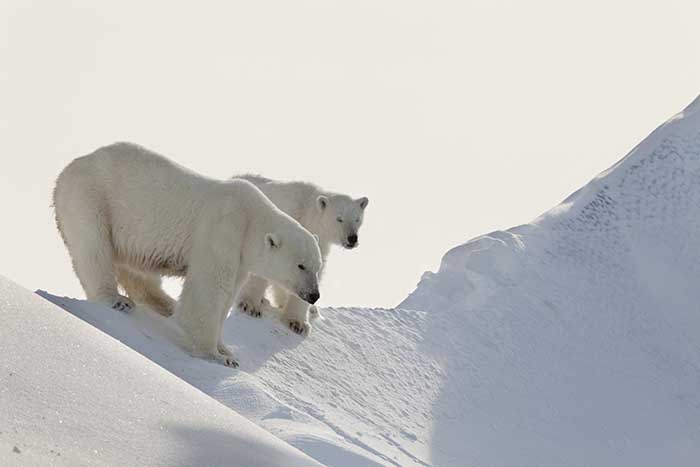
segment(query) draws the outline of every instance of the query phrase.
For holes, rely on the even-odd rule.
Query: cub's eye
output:
[[[298,268],[303,271],[307,269],[306,268],[303,264],[298,264]]]
[[[344,220],[340,217],[338,217],[337,220],[337,222],[342,223],[343,221]]]

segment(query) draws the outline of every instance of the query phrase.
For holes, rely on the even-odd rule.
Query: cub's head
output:
[[[301,225],[290,219],[290,228],[282,228],[275,232],[265,234],[263,247],[264,255],[264,270],[259,274],[273,281],[311,304],[317,302],[320,297],[318,280],[322,262],[317,238],[304,229]]]
[[[368,198],[364,197],[355,200],[345,195],[337,195],[327,196],[321,195],[316,200],[317,208],[321,216],[321,227],[330,241],[334,244],[341,245],[345,248],[350,249],[355,248],[359,243],[359,230],[362,224],[364,212],[368,204]]]

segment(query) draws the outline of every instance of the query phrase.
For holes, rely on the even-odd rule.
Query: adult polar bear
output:
[[[133,308],[133,302],[118,293],[118,281],[134,301],[146,296],[151,304],[169,300],[160,289],[160,275],[185,277],[182,294],[175,308],[175,316],[190,339],[194,355],[213,359],[228,366],[238,365],[222,340],[222,326],[239,288],[249,273],[265,277],[296,293],[302,299],[314,303],[319,299],[318,274],[322,266],[321,253],[315,238],[296,221],[280,210],[254,185],[244,180],[218,181],[201,176],[146,149],[130,143],[116,143],[72,161],[58,177],[54,193],[57,224],[72,259],[74,268],[88,299],[122,310]]]
[[[364,213],[369,201],[365,196],[355,200],[349,196],[325,191],[312,184],[304,182],[282,182],[255,175],[244,175],[235,177],[246,180],[256,185],[276,206],[296,220],[318,238],[324,266],[332,244],[339,245],[350,250],[358,246],[359,230],[363,222]],[[273,296],[277,306],[283,308],[282,320],[294,331],[301,334],[307,334],[310,328],[309,304],[278,287],[273,286]],[[260,308],[264,302],[264,295],[270,283],[262,277],[251,275],[249,280],[243,287],[236,301],[240,310],[256,317],[261,316]]]

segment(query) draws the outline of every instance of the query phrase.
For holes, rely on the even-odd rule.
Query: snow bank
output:
[[[626,157],[559,206],[528,225],[478,238],[447,252],[437,274],[427,273],[414,293],[399,306],[424,311],[430,315],[425,332],[425,353],[444,363],[446,377],[433,413],[450,412],[450,416],[435,416],[431,461],[433,465],[548,466],[695,466],[700,458],[700,229],[700,98],[692,104],[650,135]]]
[[[234,313],[226,322],[225,339],[241,363],[238,371],[191,357],[174,344],[169,320],[137,307],[134,313],[127,315],[88,302],[53,296],[45,292],[39,292],[43,296],[138,351],[166,369],[324,464],[334,467],[361,467],[423,465],[421,460],[428,457],[432,402],[440,392],[436,383],[440,370],[437,364],[421,355],[420,342],[425,313],[388,310],[323,309],[325,319],[317,321],[312,334],[305,339],[290,332],[279,323]]]
[[[22,288],[0,277],[0,444],[0,466],[60,465],[149,466],[309,466],[320,465],[304,455],[113,339]]]
[[[112,335],[186,381],[330,467],[399,466],[463,467],[468,466],[696,466],[700,453],[700,286],[700,99],[693,104],[650,135],[623,160],[533,223],[480,237],[447,252],[437,273],[426,273],[415,292],[395,310],[327,309],[306,340],[292,334],[276,323],[235,315],[226,322],[226,340],[235,350],[242,367],[236,371],[189,357],[171,343],[169,322],[139,309],[130,317],[84,302],[42,294],[48,299]]]

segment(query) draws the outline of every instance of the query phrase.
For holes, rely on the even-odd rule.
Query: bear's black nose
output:
[[[312,304],[314,304],[318,301],[320,297],[320,293],[318,292],[314,292],[310,294],[309,295],[308,299],[309,298],[308,302]]]
[[[358,236],[354,234],[348,236],[347,239],[349,245],[352,246],[356,244],[358,240]]]

